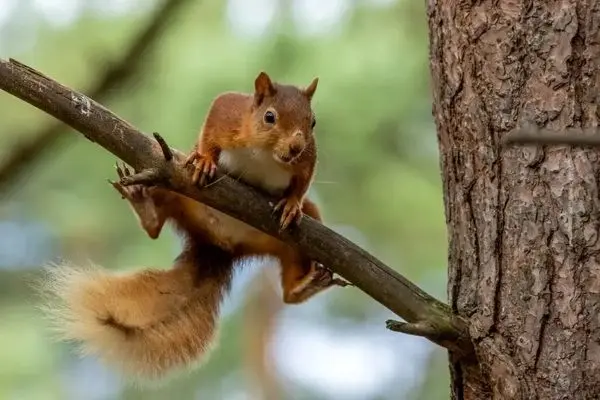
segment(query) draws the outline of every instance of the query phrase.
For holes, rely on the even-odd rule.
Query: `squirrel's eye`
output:
[[[264,116],[264,121],[269,124],[271,124],[275,123],[275,116],[273,112],[269,111],[267,111]]]
[[[314,128],[316,125],[316,119],[315,117],[312,121],[311,128]]]

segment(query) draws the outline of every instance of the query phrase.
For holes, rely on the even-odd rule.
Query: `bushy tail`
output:
[[[170,373],[199,363],[214,340],[221,299],[230,286],[232,262],[217,256],[220,262],[206,267],[197,263],[198,255],[187,252],[179,257],[174,268],[169,270],[144,270],[133,273],[117,275],[98,267],[79,267],[68,265],[53,265],[45,268],[46,275],[37,287],[45,300],[41,307],[52,322],[60,340],[77,342],[82,355],[95,355],[110,366],[117,368],[128,377],[139,382],[151,381],[166,377]]]

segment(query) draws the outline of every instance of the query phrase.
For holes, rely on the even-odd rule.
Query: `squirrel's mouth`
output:
[[[293,162],[295,158],[289,155],[281,155],[277,153],[273,153],[273,158],[278,162],[284,164],[289,164]]]

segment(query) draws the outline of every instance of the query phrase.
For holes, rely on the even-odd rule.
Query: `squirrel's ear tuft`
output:
[[[318,83],[319,79],[318,77],[315,77],[308,87],[307,86],[304,90],[305,95],[307,96],[309,100],[312,100],[312,98],[317,88]]]
[[[268,74],[264,71],[259,73],[255,80],[255,99],[257,104],[261,104],[265,97],[273,96],[275,94],[276,90]]]

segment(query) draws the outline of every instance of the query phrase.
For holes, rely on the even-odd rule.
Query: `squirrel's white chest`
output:
[[[291,172],[283,168],[274,159],[271,152],[260,149],[244,148],[239,149],[223,150],[219,157],[219,165],[235,178],[244,181],[253,186],[259,187],[274,194],[279,193],[284,190],[289,186],[292,176]]]

